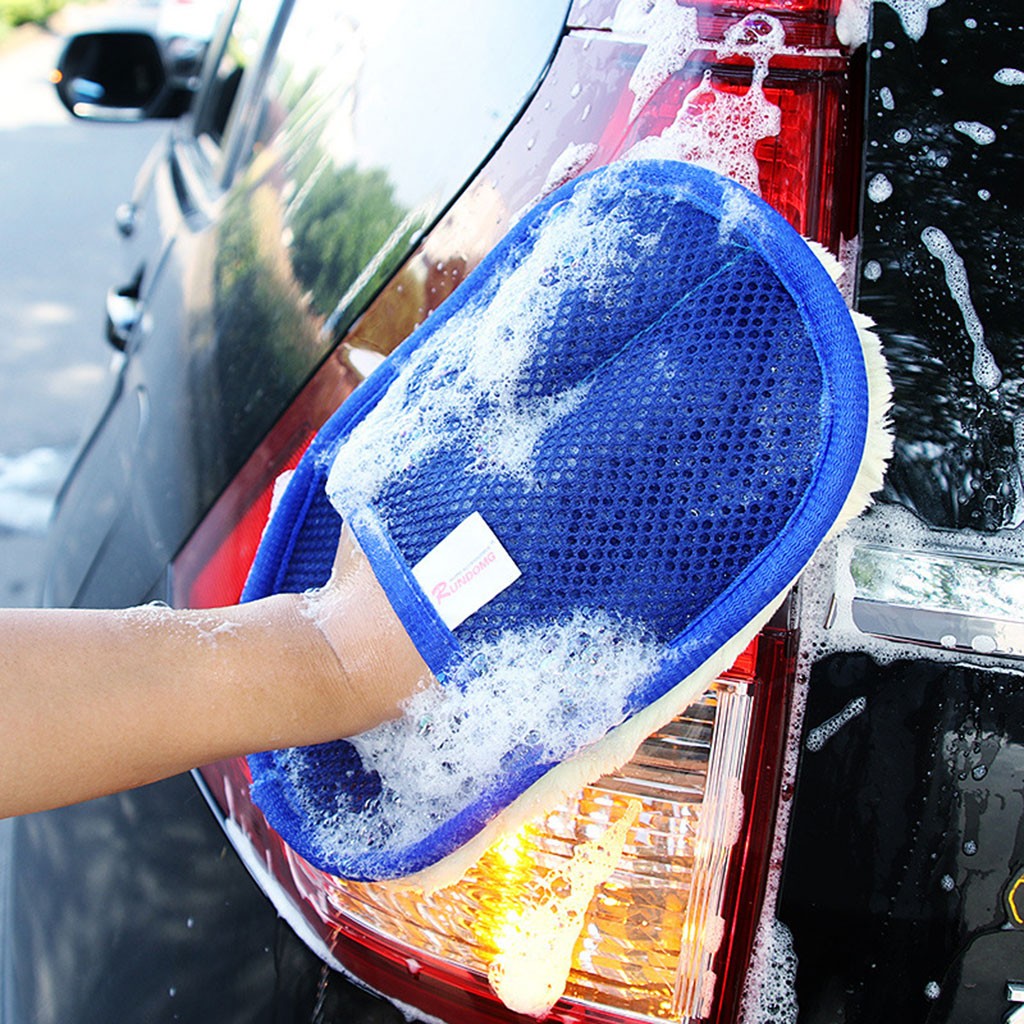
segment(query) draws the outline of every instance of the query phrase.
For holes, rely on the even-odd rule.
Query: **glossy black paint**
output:
[[[1024,980],[1024,910],[1013,888],[1024,872],[1024,682],[1019,674],[981,666],[962,667],[922,653],[920,659],[881,666],[865,653],[836,653],[812,670],[804,735],[779,915],[793,933],[801,1024],[872,1024],[883,1019],[912,1024],[974,1024],[1005,1019],[1008,982]],[[934,528],[990,532],[1016,525],[1020,505],[1019,398],[1024,356],[1019,340],[1024,305],[1019,268],[1024,245],[1024,123],[1018,88],[998,81],[998,71],[1020,67],[1020,6],[1005,0],[930,8],[921,38],[913,39],[893,8],[875,4],[869,54],[869,93],[859,308],[877,321],[895,386],[896,455],[887,477],[885,501],[903,505]],[[861,698],[865,708],[820,748],[808,749],[807,734]],[[949,242],[944,261],[934,252],[936,227]],[[969,282],[957,303],[955,277]]]
[[[1019,383],[1024,375],[1024,351],[1019,342],[1024,310],[1024,279],[1019,271],[1024,250],[1024,120],[1021,87],[996,76],[1019,68],[1024,29],[1016,0],[987,0],[937,7],[927,12],[927,27],[919,41],[909,38],[895,11],[883,3],[873,6],[873,35],[869,45],[869,96],[859,307],[878,323],[896,389],[897,453],[887,479],[887,495],[937,527],[990,531],[1015,525],[1020,472],[1014,421],[1020,419]],[[953,299],[943,263],[931,252],[921,236],[931,228],[941,231],[962,261],[972,307],[981,331],[980,341],[1001,373],[1001,386],[992,387],[992,367],[978,367],[963,308]]]
[[[916,660],[880,667],[866,654],[839,655],[820,663],[812,674],[795,810],[790,830],[780,918],[792,931],[799,964],[797,987],[801,1023],[899,1021],[903,1024],[971,1024],[1000,1019],[1008,981],[1024,979],[1024,888],[1013,890],[1024,874],[1024,680],[1018,675]],[[809,733],[862,697],[865,708],[822,745],[807,742]]]
[[[3,992],[14,1022],[97,1024],[205,1020],[254,1024],[274,1021],[275,952],[278,922],[210,816],[205,800],[189,777],[183,776],[127,794],[15,820],[13,859],[16,870],[7,924],[15,955]]]

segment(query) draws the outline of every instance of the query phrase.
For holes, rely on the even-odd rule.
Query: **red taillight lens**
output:
[[[172,598],[175,605],[183,607],[222,607],[238,601],[269,516],[274,485],[281,474],[294,467],[319,428],[361,380],[360,376],[342,359],[331,357],[314,377],[271,432],[258,447],[176,558],[172,568]]]
[[[646,741],[628,766],[592,784],[492,848],[459,884],[433,893],[340,881],[311,867],[284,845],[249,799],[249,776],[242,760],[206,768],[202,774],[252,872],[299,933],[328,962],[344,968],[392,999],[450,1021],[512,1021],[487,984],[488,971],[524,941],[523,903],[539,905],[562,885],[572,851],[601,839],[609,825],[635,813],[614,871],[598,882],[575,937],[565,992],[549,1017],[558,1021],[703,1020],[725,1024],[734,1021],[765,890],[793,671],[789,631],[782,625],[767,630],[688,712]],[[837,251],[856,234],[855,162],[859,144],[859,72],[836,49],[809,52],[788,44],[831,39],[833,3],[780,2],[778,24],[761,19],[750,31],[769,33],[778,44],[769,57],[722,51],[722,42],[749,12],[749,4],[722,5],[699,12],[700,42],[674,65],[668,60],[639,111],[630,84],[646,45],[635,37],[588,29],[568,33],[537,97],[474,184],[350,333],[347,341],[386,353],[435,306],[498,239],[514,215],[559,178],[622,157],[648,139],[697,139],[712,146],[709,162],[751,161],[755,187],[799,229]],[[273,480],[352,386],[354,377],[333,359],[317,376],[239,476],[174,564],[177,602],[222,605],[235,600],[260,532]],[[700,124],[717,104],[726,114],[720,125]],[[743,124],[745,108],[760,122]],[[639,2],[640,17],[654,8]]]

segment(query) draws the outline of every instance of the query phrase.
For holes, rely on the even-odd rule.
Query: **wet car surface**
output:
[[[218,603],[236,598],[267,512],[271,482],[366,374],[445,298],[532,201],[584,169],[634,154],[701,159],[749,184],[844,262],[843,293],[876,321],[893,380],[896,452],[878,505],[820,553],[786,607],[737,666],[619,776],[601,780],[539,831],[509,876],[490,863],[459,890],[416,901],[323,877],[285,847],[251,803],[243,763],[18,823],[3,1020],[399,1020],[399,1013],[456,1021],[509,1020],[485,983],[496,903],[606,820],[626,792],[672,823],[664,859],[634,857],[596,901],[555,1021],[704,1020],[720,1022],[970,1022],[1003,1019],[1024,996],[1021,700],[1024,617],[1024,350],[1021,346],[1021,17],[1008,3],[952,4],[756,4],[738,8],[596,1],[479,24],[463,38],[438,13],[430,46],[412,15],[367,49],[351,25],[307,5],[244,3],[208,69],[205,90],[139,179],[121,296],[137,304],[108,408],[61,497],[47,593],[55,604]],[[497,87],[480,65],[501,49],[521,56],[513,88]],[[712,834],[700,819],[739,794],[736,831]],[[448,68],[447,88],[424,89],[436,67]],[[479,39],[473,71],[457,57]],[[496,86],[490,106],[470,83]]]

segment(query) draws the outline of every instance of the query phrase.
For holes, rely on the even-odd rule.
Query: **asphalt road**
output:
[[[159,124],[121,125],[74,121],[59,103],[47,77],[60,46],[59,37],[39,30],[22,30],[0,48],[0,606],[31,605],[39,600],[46,524],[59,483],[110,388],[112,351],[103,338],[103,305],[106,288],[119,280],[119,252],[112,212],[128,196],[138,166],[167,126]]]

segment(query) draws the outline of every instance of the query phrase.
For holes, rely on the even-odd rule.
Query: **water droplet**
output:
[[[977,852],[977,843],[973,840],[966,840],[962,845],[962,852],[967,856],[974,856]]]
[[[992,128],[980,122],[974,121],[961,121],[954,122],[954,129],[969,138],[978,145],[988,145],[995,141],[996,133]]]
[[[883,174],[879,173],[872,178],[868,185],[867,192],[868,196],[873,202],[880,203],[889,199],[893,192],[893,187],[889,179]]]
[[[930,981],[925,985],[924,994],[927,999],[931,1001],[937,1000],[941,993],[941,989],[938,983],[934,981]]]

